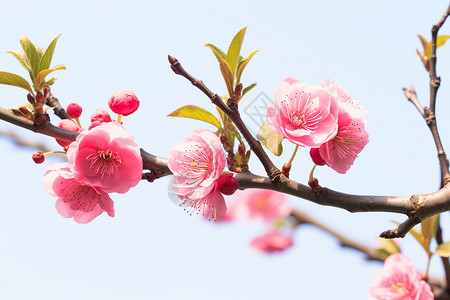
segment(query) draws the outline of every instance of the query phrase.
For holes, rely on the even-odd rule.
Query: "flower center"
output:
[[[205,150],[198,145],[191,145],[192,148],[184,152],[179,154],[176,160],[178,164],[179,168],[179,172],[181,176],[187,177],[186,184],[191,185],[196,185],[203,181],[204,177],[211,172],[210,160]]]
[[[114,174],[118,169],[121,164],[121,159],[117,152],[113,152],[109,149],[105,150],[101,150],[93,153],[86,157],[86,159],[91,161],[90,168],[95,170],[96,174],[101,174],[102,178],[106,175],[110,176]]]
[[[391,287],[390,286],[392,292],[399,294],[403,296],[404,295],[408,295],[409,293],[408,289],[406,288],[404,283],[400,282],[396,283],[398,284],[392,284]]]
[[[351,140],[354,139],[354,138],[349,128],[348,127],[350,126],[345,126],[338,131],[338,133],[332,141],[333,143],[333,150],[336,150],[339,157],[341,159],[352,157],[356,158],[356,157],[358,153],[358,146],[357,146],[355,141]]]
[[[306,120],[305,115],[298,112],[299,111],[294,111],[291,115],[290,119],[292,124],[297,127],[303,127],[303,126],[306,122]]]

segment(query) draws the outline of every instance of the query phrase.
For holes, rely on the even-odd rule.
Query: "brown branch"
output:
[[[56,97],[55,98],[53,94],[50,94],[47,99],[46,104],[47,105],[54,108],[53,110],[55,115],[56,115],[61,119],[70,119],[70,118],[65,110],[60,104],[60,103]]]
[[[367,260],[373,260],[383,262],[385,258],[379,254],[375,249],[368,247],[362,244],[348,238],[329,227],[326,226],[305,213],[297,210],[293,210],[290,215],[295,218],[296,222],[300,225],[301,224],[309,224],[321,229],[322,230],[337,238],[339,241],[341,246],[357,250],[365,254]]]
[[[33,148],[45,153],[45,152],[49,152],[53,150],[48,147],[48,146],[42,143],[36,142],[31,142],[23,138],[14,132],[10,131],[6,131],[0,130],[0,135],[11,139],[13,143],[17,145],[22,147]]]
[[[187,72],[182,66],[177,59],[169,55],[168,57],[172,70],[178,75],[180,75],[188,80],[201,91],[218,107],[231,119],[249,145],[251,149],[259,159],[263,165],[269,177],[275,183],[279,180],[281,173],[277,167],[272,162],[262,147],[259,141],[255,139],[243,122],[240,116],[237,103],[233,101],[229,101],[228,105],[224,103],[220,97],[207,88],[203,81],[197,79]]]

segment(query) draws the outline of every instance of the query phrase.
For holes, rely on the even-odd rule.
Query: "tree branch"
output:
[[[52,94],[50,94],[47,99],[46,103],[49,107],[53,107],[53,110],[55,114],[56,115],[61,119],[70,119],[70,118],[65,110],[60,104],[57,98]]]

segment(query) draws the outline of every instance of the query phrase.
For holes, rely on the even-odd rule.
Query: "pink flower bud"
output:
[[[33,161],[37,164],[40,164],[44,162],[45,161],[45,157],[43,153],[39,151],[38,151],[34,153],[33,153],[32,157]]]
[[[319,148],[311,148],[310,151],[310,155],[313,161],[316,165],[318,165],[322,166],[326,164],[325,160],[321,157],[319,150]]]
[[[92,122],[97,121],[101,123],[106,122],[111,122],[112,120],[108,112],[102,109],[98,109],[91,115],[90,120]]]
[[[70,103],[67,107],[66,111],[69,116],[69,117],[74,119],[79,118],[82,112],[82,106],[76,103]]]
[[[109,99],[108,104],[112,111],[115,113],[127,116],[135,112],[138,108],[140,103],[135,94],[131,92],[127,91],[120,91],[122,92],[117,92]]]
[[[81,129],[76,123],[69,119],[65,119],[61,121],[57,126],[58,127],[75,132],[80,132]],[[67,142],[62,140],[56,139],[57,143],[63,147],[70,145],[70,142]]]
[[[234,178],[233,173],[222,173],[217,180],[217,183],[219,187],[221,193],[228,196],[234,194],[239,187],[239,183],[238,183],[237,179]]]

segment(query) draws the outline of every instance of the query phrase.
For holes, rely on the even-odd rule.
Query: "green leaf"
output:
[[[400,253],[400,250],[393,240],[391,239],[377,238],[377,239],[380,243],[383,249],[389,253],[389,254]]]
[[[9,51],[5,53],[9,53],[13,55],[25,69],[29,72],[31,71],[30,67],[27,62],[26,57],[23,51]]]
[[[63,65],[58,65],[50,69],[45,69],[39,72],[39,73],[36,77],[35,81],[36,89],[39,91],[43,88],[45,81],[46,76],[55,71],[60,70],[66,70],[66,67]]]
[[[244,89],[242,92],[241,98],[242,97],[253,88],[258,84],[256,82],[254,83],[249,86],[248,86],[245,88]]]
[[[226,54],[218,47],[212,44],[209,43],[204,46],[207,47],[211,49],[216,56],[217,58],[217,55],[221,57],[222,59],[226,60]],[[220,62],[219,58],[218,61]]]
[[[441,256],[442,257],[450,257],[450,242],[448,242],[438,245],[435,251],[435,253]]]
[[[233,39],[228,49],[227,55],[226,56],[226,60],[228,63],[232,72],[233,78],[234,80],[234,77],[236,70],[239,58],[241,47],[245,36],[246,28],[247,27],[245,27],[238,32]]]
[[[24,35],[22,35],[20,41],[21,44],[28,64],[30,66],[32,78],[34,81],[34,79],[37,75],[39,73],[40,59],[38,52],[34,44]]]
[[[50,44],[47,48],[41,59],[40,64],[39,70],[41,71],[47,69],[49,69],[51,63],[58,38],[62,35],[60,33]]]
[[[257,51],[252,52],[249,56],[241,60],[238,65],[236,73],[236,84],[239,84],[240,82],[243,71],[249,62],[256,53],[260,51],[259,50],[255,50]]]
[[[5,72],[0,71],[0,84],[10,85],[19,87],[24,89],[31,93],[34,97],[34,93],[29,83],[22,77],[13,73]]]
[[[267,121],[265,121],[265,122],[259,131],[257,135],[257,139],[261,142],[261,144],[265,147],[271,152],[277,156],[281,156],[283,148],[281,143],[284,137],[282,134],[277,134],[272,131],[269,126]]]
[[[423,236],[430,239],[430,240],[434,238],[436,235],[437,230],[439,223],[439,215],[435,215],[421,222],[422,230],[422,232]]]
[[[444,45],[446,41],[450,38],[450,36],[444,35],[442,36],[438,36],[437,39],[436,44],[436,48],[438,48],[443,45]]]
[[[167,116],[174,117],[181,117],[194,119],[206,122],[215,126],[219,129],[222,127],[220,122],[213,114],[206,110],[200,107],[193,105],[186,105],[176,110]]]
[[[205,47],[207,47],[211,49],[216,58],[219,62],[219,64],[221,72],[226,84],[228,93],[230,95],[232,95],[233,90],[233,86],[234,76],[231,70],[229,65],[224,57],[225,54],[218,48],[215,46],[211,44],[206,44]]]
[[[52,78],[50,79],[43,84],[43,86],[49,85],[47,86],[49,86],[53,84],[54,84],[54,82],[58,79],[54,78]]]

